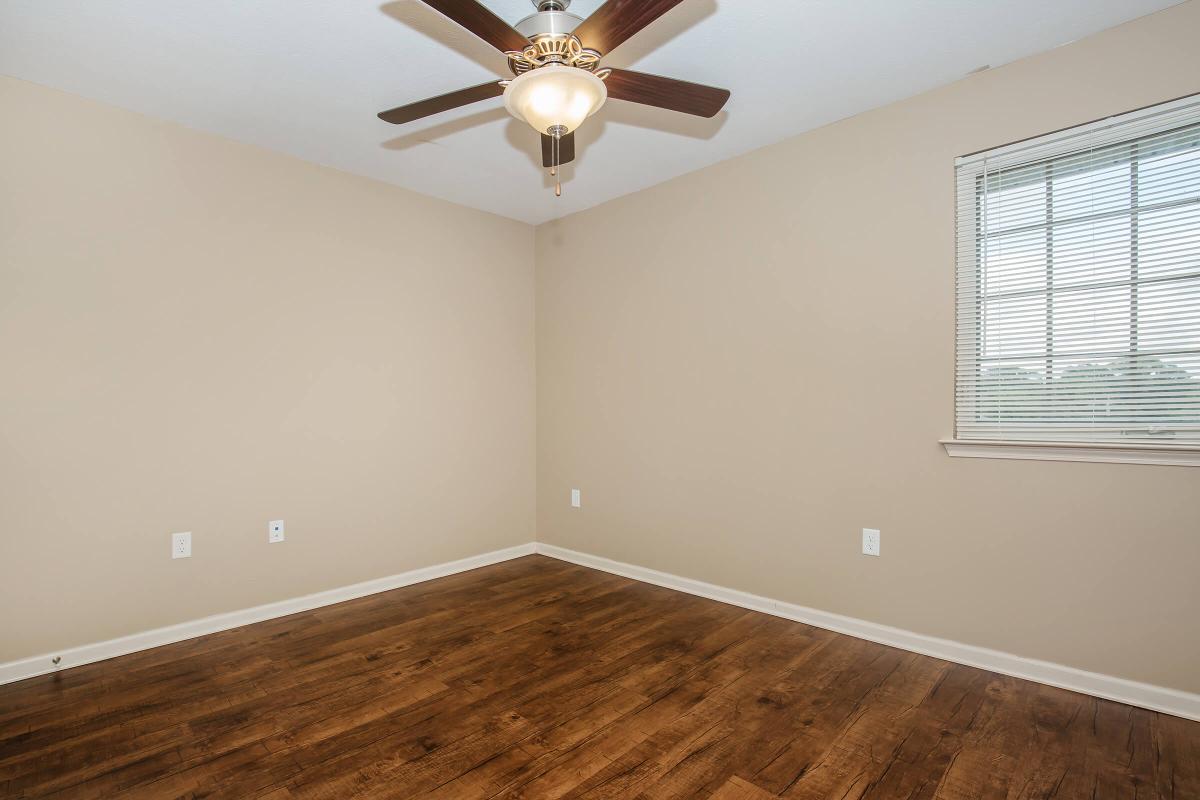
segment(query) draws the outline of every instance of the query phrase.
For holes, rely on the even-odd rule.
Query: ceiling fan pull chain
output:
[[[555,190],[556,197],[561,197],[561,176],[559,175],[561,138],[566,132],[565,126],[561,125],[553,125],[548,129],[548,133],[552,139],[551,148],[551,165],[550,176],[556,177]]]

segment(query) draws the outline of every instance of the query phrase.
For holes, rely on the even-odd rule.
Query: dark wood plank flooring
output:
[[[1200,798],[1200,724],[945,662],[537,556],[533,556],[399,590],[0,687],[0,796],[8,798],[503,798],[839,798],[1089,798]]]

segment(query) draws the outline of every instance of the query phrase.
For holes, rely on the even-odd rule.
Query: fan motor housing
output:
[[[584,20],[580,17],[564,10],[544,10],[533,14],[521,20],[514,26],[517,31],[531,40],[539,36],[559,36],[571,34]]]

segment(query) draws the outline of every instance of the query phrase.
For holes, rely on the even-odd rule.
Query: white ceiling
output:
[[[507,75],[504,56],[416,0],[73,0],[0,0],[0,72],[534,224],[559,217],[819,126],[955,80],[983,65],[997,65],[1034,54],[1169,6],[1174,0],[687,0],[612,53],[603,63],[729,88],[733,99],[712,121],[612,100],[578,132],[579,158],[565,170],[564,197],[556,199],[540,163],[538,136],[506,115],[498,98],[397,128],[375,118],[377,111]],[[513,23],[533,11],[530,0],[484,0],[500,16]],[[586,17],[602,0],[576,0],[571,10]]]

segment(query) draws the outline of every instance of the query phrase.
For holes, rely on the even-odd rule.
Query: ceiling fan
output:
[[[532,0],[537,11],[512,27],[475,0],[421,0],[504,53],[515,78],[488,82],[378,113],[380,119],[398,125],[503,94],[508,113],[532,126],[541,136],[542,164],[557,176],[558,167],[575,159],[574,131],[610,97],[709,118],[717,114],[731,95],[728,90],[618,68],[598,68],[601,58],[683,0],[608,0],[586,20],[566,10],[572,0]],[[561,195],[561,185],[555,184],[556,195]]]

